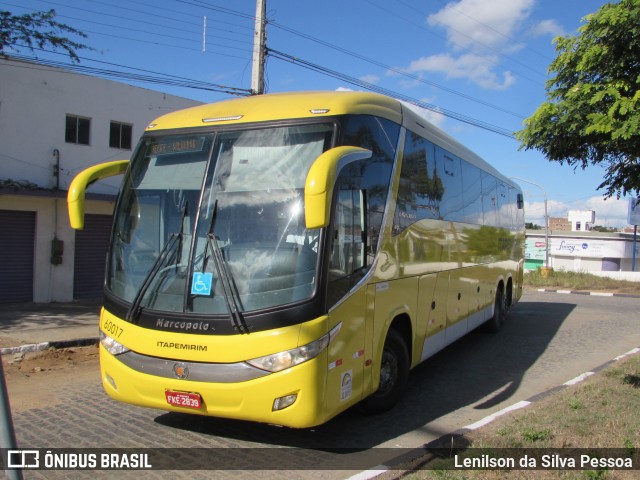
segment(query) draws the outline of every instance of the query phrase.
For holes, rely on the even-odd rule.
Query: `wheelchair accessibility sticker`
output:
[[[212,286],[212,273],[194,272],[192,282],[191,294],[196,295],[210,295]]]

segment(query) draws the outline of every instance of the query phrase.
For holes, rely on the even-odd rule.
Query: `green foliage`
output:
[[[592,227],[592,231],[603,232],[615,232],[618,230],[617,229],[613,227],[609,227],[597,225],[596,225]]]
[[[599,469],[594,471],[592,470],[588,470],[583,472],[584,477],[588,479],[598,480],[602,480],[607,478],[608,477],[608,473],[607,469]]]
[[[576,398],[573,398],[569,400],[569,408],[572,410],[579,410],[584,408],[584,404],[580,399]]]
[[[551,431],[548,429],[543,429],[539,430],[534,428],[526,428],[522,431],[522,435],[526,441],[533,443],[536,442],[548,440],[551,436]]]
[[[76,35],[83,38],[88,37],[83,32],[54,20],[56,15],[53,9],[46,12],[36,12],[31,14],[13,15],[8,11],[0,11],[0,55],[6,55],[5,49],[9,47],[16,51],[26,47],[31,50],[49,47],[56,49],[60,48],[66,51],[70,58],[75,62],[80,62],[76,50],[91,49],[84,44],[65,38],[64,34]]]
[[[640,194],[640,64],[637,53],[640,49],[640,0],[622,0],[618,3],[609,3],[587,17],[577,36],[560,37],[555,40],[557,56],[549,68],[550,78],[547,83],[547,100],[525,122],[525,128],[516,133],[522,148],[539,150],[551,161],[583,168],[593,165],[605,166],[604,180],[598,188],[605,188],[605,198],[634,192]]]

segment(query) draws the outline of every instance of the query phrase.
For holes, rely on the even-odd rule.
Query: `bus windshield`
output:
[[[310,298],[316,290],[320,230],[306,230],[304,218],[304,185],[307,173],[314,160],[331,145],[334,124],[309,124],[302,125],[205,133],[150,135],[142,139],[126,176],[115,215],[113,240],[109,257],[107,288],[110,293],[131,304],[130,317],[145,308],[163,311],[224,315],[276,307]]]

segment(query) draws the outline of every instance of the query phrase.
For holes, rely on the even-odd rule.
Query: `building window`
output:
[[[65,141],[69,143],[88,145],[90,144],[90,119],[76,116],[74,115],[67,115],[66,118]]]
[[[110,124],[110,135],[109,146],[113,148],[131,150],[132,142],[132,125],[112,121]]]

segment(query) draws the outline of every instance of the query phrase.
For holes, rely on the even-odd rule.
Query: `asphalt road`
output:
[[[172,413],[134,407],[112,401],[103,392],[98,381],[72,389],[59,385],[63,402],[52,408],[26,411],[15,415],[13,420],[20,448],[204,448],[213,450],[192,450],[203,458],[189,458],[184,450],[167,451],[176,457],[169,462],[177,468],[188,467],[198,460],[225,467],[232,465],[233,470],[172,471],[173,478],[283,478],[286,469],[296,470],[287,475],[294,478],[333,479],[347,478],[361,469],[377,465],[406,448],[414,448],[479,420],[510,405],[555,387],[640,345],[640,299],[636,298],[554,294],[529,291],[511,311],[503,330],[496,335],[473,332],[418,367],[411,374],[409,388],[400,404],[387,414],[367,417],[352,409],[318,428],[302,430]],[[159,470],[128,472],[100,471],[96,472],[31,470],[24,473],[24,478],[167,478],[168,472]],[[348,461],[349,455],[365,455],[367,460]]]

